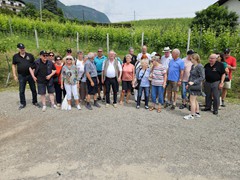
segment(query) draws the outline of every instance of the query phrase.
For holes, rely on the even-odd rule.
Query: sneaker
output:
[[[171,110],[175,110],[175,107],[177,106],[173,105],[171,106]]]
[[[105,107],[108,108],[109,107],[109,103],[108,105],[107,103]]]
[[[91,105],[90,104],[90,103],[85,106],[88,110],[93,110]]]
[[[105,102],[105,98],[102,98],[102,102]]]
[[[45,106],[43,106],[42,109],[43,112],[45,112],[47,107]]]
[[[50,106],[52,107],[50,108],[57,109],[59,108],[54,104]]]
[[[196,118],[200,118],[201,117],[200,113],[197,113],[194,115]]]
[[[192,119],[194,119],[194,116],[190,114],[183,117],[183,118],[187,120]]]
[[[166,103],[164,104],[164,108],[166,108],[170,105],[167,103]]]
[[[117,104],[113,104],[113,107],[116,108],[117,108]]]
[[[57,104],[57,108],[58,106],[60,109],[61,105],[62,104]]]
[[[149,107],[147,106],[145,106],[145,109],[149,109]]]
[[[67,110],[70,111],[71,111],[71,105],[68,105],[68,106]]]
[[[222,104],[221,105],[222,107],[226,107],[225,102],[224,104],[224,100],[222,100]]]
[[[137,109],[141,108],[139,107],[141,106],[136,106]]]
[[[187,107],[187,105],[185,104],[181,104],[183,105],[179,106],[179,109],[183,109]]]
[[[81,107],[79,103],[77,106],[78,111],[79,110],[81,110]]]
[[[20,104],[19,108],[17,109],[20,110],[24,108],[25,108],[26,105]]]
[[[35,102],[37,103],[31,103],[38,108],[40,108],[41,107],[39,103]]]
[[[94,106],[100,108],[101,106],[96,102],[94,102]]]

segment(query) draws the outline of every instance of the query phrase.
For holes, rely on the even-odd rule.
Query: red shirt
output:
[[[134,77],[133,78],[134,73],[133,75],[134,71],[134,65],[125,63],[123,64],[122,75],[122,80],[125,81],[133,81]]]
[[[236,67],[237,65],[236,60],[237,59],[232,56],[229,56],[226,60],[227,64],[233,67]],[[232,69],[229,69],[229,78],[231,81],[232,77]]]
[[[61,75],[62,65],[58,66],[60,65],[54,64],[56,69],[55,77],[56,76],[58,76],[58,84],[61,84]]]

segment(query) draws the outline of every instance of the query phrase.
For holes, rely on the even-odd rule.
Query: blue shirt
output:
[[[150,87],[150,83],[149,78],[151,71],[150,68],[146,69],[146,73],[145,70],[141,69],[139,73],[138,72],[138,76],[137,79],[140,80],[141,78],[141,82],[140,86],[143,87]],[[143,73],[145,72],[145,74]],[[144,77],[143,75],[144,74]]]
[[[181,71],[184,70],[184,61],[180,58],[179,58],[176,60],[172,59],[169,63],[168,74],[168,80],[176,82],[180,81],[179,80]]]
[[[94,62],[96,66],[98,75],[101,75],[102,73],[102,68],[103,62],[108,58],[106,56],[102,56],[100,59],[97,55],[94,59]]]

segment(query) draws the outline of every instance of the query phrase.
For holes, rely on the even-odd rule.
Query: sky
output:
[[[90,7],[102,12],[107,15],[111,22],[118,22],[129,21],[134,20],[134,10],[135,12],[135,20],[148,19],[170,18],[185,17],[194,17],[196,11],[199,11],[206,8],[213,3],[217,2],[217,0],[59,0],[66,5],[82,5]]]

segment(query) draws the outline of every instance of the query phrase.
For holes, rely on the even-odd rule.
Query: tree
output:
[[[44,0],[43,3],[43,9],[46,9],[52,13],[56,15],[58,15],[58,11],[57,2],[56,0]]]
[[[39,13],[38,12],[38,11],[34,5],[30,3],[27,3],[26,5],[21,11],[18,15],[21,17],[30,17],[35,19],[36,18],[37,18]]]
[[[191,26],[191,27],[195,27],[199,28],[201,27],[207,29],[212,28],[210,29],[214,29],[217,33],[218,34],[223,31],[227,29],[229,29],[232,31],[236,30],[237,25],[238,27],[238,21],[237,23],[238,17],[238,16],[236,12],[227,11],[229,10],[227,8],[223,6],[219,6],[218,4],[215,4],[208,7],[208,8],[201,11],[195,13],[196,15],[193,20]]]

